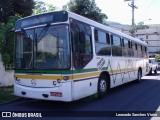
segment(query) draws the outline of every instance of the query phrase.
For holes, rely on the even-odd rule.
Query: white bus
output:
[[[147,44],[137,39],[103,25],[94,21],[68,11],[57,11],[53,12],[31,16],[21,19],[16,22],[15,33],[16,33],[15,44],[15,71],[14,94],[18,96],[29,98],[49,100],[60,101],[74,101],[97,93],[99,97],[105,96],[109,89],[134,80],[140,81],[142,76],[146,75],[149,72],[148,63]]]

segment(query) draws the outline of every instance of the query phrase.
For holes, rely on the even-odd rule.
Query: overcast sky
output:
[[[118,22],[124,24],[131,24],[131,7],[130,7],[127,5],[131,3],[130,1],[126,2],[123,1],[125,0],[95,0],[97,5],[102,11],[104,13],[108,16],[108,21],[113,21]],[[141,22],[144,21],[146,25],[147,24],[160,24],[160,0],[135,0],[135,5],[138,6],[138,9],[135,9],[135,23]],[[61,9],[63,5],[65,5],[71,0],[40,0],[49,4],[52,4],[58,8]],[[150,19],[152,20],[147,20]]]

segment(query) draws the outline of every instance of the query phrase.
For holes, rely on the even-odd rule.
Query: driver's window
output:
[[[77,69],[82,69],[91,61],[93,57],[92,44],[91,34],[91,30],[90,26],[86,24],[72,19],[71,21],[70,19],[71,25],[71,33],[73,49],[73,58],[74,68]]]

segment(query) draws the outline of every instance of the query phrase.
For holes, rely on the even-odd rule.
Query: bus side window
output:
[[[130,45],[130,47],[131,57],[133,57],[133,42],[131,40]]]
[[[143,46],[143,58],[146,58],[146,48],[147,47]]]
[[[131,42],[132,41],[128,40],[128,56],[131,57],[132,55],[132,49]]]
[[[95,32],[95,37],[94,35],[95,39],[95,44],[96,54],[99,55],[111,55],[111,53],[110,40],[109,33],[106,33],[106,32],[95,29],[94,34]]]
[[[133,45],[134,57],[138,57],[138,52],[137,47],[137,43],[134,43]]]
[[[122,51],[121,42],[121,38],[119,36],[113,35],[112,34],[111,38],[113,42],[112,49],[112,56],[122,56]]]
[[[129,54],[128,48],[129,48],[128,44],[128,40],[126,39],[122,39],[123,43],[123,56],[128,57],[128,52]]]
[[[145,48],[145,56],[143,57],[148,58],[148,51],[146,45]]]
[[[139,44],[137,45],[138,49],[138,57],[141,58],[142,56],[142,50],[141,52],[142,48],[141,50],[141,45]]]

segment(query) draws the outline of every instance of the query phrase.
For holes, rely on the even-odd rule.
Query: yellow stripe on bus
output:
[[[60,79],[58,80],[63,80],[63,76],[65,75],[60,76],[61,75],[54,76],[40,75],[29,75],[25,74],[27,75],[15,74],[15,78],[21,78],[28,79],[32,79],[47,80],[56,80]],[[84,78],[95,77],[99,76],[101,72],[99,71],[95,71],[97,72],[92,72],[88,73],[78,74],[66,75],[64,76],[69,76],[69,80],[82,79]],[[118,73],[130,71],[134,71],[133,70],[132,68],[127,68],[129,69],[114,70],[107,71],[111,74]]]
[[[86,78],[99,76],[100,72],[91,72],[93,73],[80,74],[73,74],[73,79],[79,79]]]
[[[61,80],[63,78],[60,76],[51,76],[37,75],[15,75],[15,78],[19,78],[30,79],[38,79],[45,80],[43,79],[48,80],[57,80],[57,79]]]

